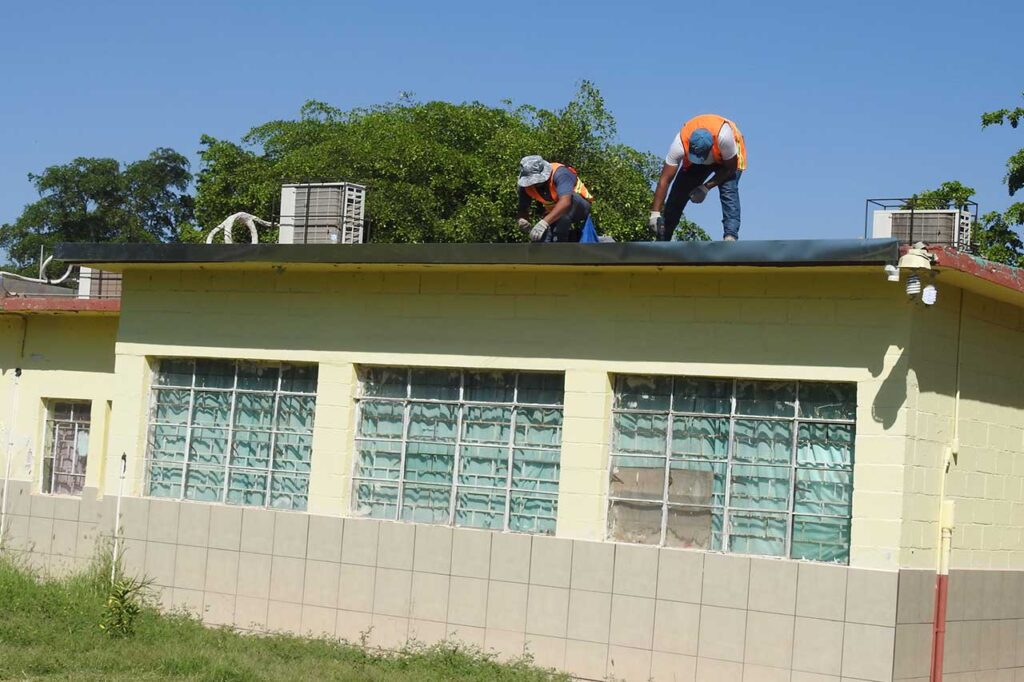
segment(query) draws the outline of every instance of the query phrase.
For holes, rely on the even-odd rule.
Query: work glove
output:
[[[649,218],[648,227],[651,234],[657,237],[664,229],[664,220],[661,211],[651,211]]]
[[[528,220],[521,218],[518,221],[518,229],[525,234],[528,234],[531,228],[531,224]]]
[[[533,226],[529,233],[529,237],[532,242],[540,242],[549,228],[549,225],[542,219]]]
[[[707,195],[709,190],[706,186],[702,184],[692,190],[689,196],[691,202],[699,204],[703,202]]]

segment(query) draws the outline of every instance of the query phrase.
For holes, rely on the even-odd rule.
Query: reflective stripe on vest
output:
[[[738,170],[745,170],[747,166],[747,157],[744,138],[737,125],[733,122],[721,116],[712,114],[704,114],[695,117],[688,121],[681,129],[680,136],[684,152],[683,161],[683,168],[687,168],[692,164],[689,158],[689,139],[693,132],[702,128],[707,130],[711,133],[713,141],[712,153],[715,163],[719,164],[723,162],[718,136],[723,126],[727,124],[731,126],[737,147],[738,163]]]
[[[556,203],[558,196],[554,178],[556,171],[560,168],[565,167],[576,175],[576,182],[574,188],[574,193],[591,202],[593,201],[593,197],[580,179],[578,173],[573,167],[558,163],[551,163],[552,171],[548,183],[550,199],[545,199],[533,185],[524,188],[527,195],[545,206],[551,206]]]

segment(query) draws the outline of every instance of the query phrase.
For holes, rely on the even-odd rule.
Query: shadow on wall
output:
[[[110,373],[114,372],[115,348],[119,320],[115,317],[32,316],[12,319],[0,328],[0,367],[6,369],[20,367],[25,370],[44,371],[72,371]]]

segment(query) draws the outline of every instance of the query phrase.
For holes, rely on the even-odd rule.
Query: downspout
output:
[[[23,326],[17,362],[14,372],[12,391],[11,405],[7,427],[7,443],[5,461],[5,469],[2,490],[2,498],[0,498],[0,547],[4,546],[5,540],[6,522],[9,493],[9,486],[14,447],[14,425],[16,420],[20,379],[22,372],[21,366],[23,359],[27,333],[28,320],[26,316],[18,315],[22,322]]]
[[[940,496],[939,517],[940,533],[936,580],[930,682],[942,682],[948,594],[948,581],[952,536],[955,523],[955,501],[946,499],[946,484],[950,467],[956,463],[959,452],[959,438],[961,367],[961,346],[963,326],[964,291],[960,290],[956,346],[954,408],[953,415],[953,432],[950,445],[946,448],[940,482]]]

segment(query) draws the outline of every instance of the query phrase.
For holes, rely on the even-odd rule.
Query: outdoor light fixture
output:
[[[935,304],[937,297],[937,290],[934,284],[928,284],[923,288],[921,297],[924,304],[930,306]]]
[[[934,273],[932,267],[933,255],[927,251],[926,245],[921,241],[912,246],[900,259],[898,265],[899,270],[907,270],[909,274],[906,283],[906,294],[912,298],[922,294],[922,301],[927,305],[934,305],[937,295],[937,290],[932,282],[923,288],[921,278],[924,273],[931,273],[932,280],[934,280]]]
[[[889,264],[884,266],[884,270],[886,274],[887,281],[892,282],[899,282],[900,278],[898,269],[895,265]]]

